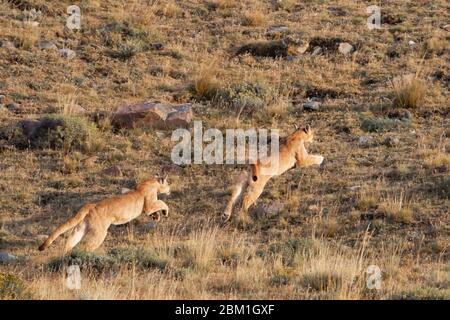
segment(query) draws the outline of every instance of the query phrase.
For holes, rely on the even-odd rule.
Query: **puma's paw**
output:
[[[317,164],[320,165],[321,165],[324,160],[324,157],[322,156],[318,156],[317,159]]]
[[[161,218],[159,212],[154,212],[156,213],[151,214],[153,220],[158,222],[158,220],[159,222]]]

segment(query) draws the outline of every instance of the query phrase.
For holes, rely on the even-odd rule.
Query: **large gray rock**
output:
[[[114,126],[120,128],[152,127],[159,129],[166,129],[182,127],[187,127],[192,120],[193,116],[192,104],[188,103],[179,105],[175,105],[156,102],[146,102],[138,104],[120,107],[113,113],[111,121]]]
[[[0,263],[8,263],[15,262],[18,258],[15,256],[7,252],[0,252]]]

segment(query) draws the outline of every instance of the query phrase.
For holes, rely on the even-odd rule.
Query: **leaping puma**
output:
[[[135,190],[100,201],[101,202],[87,204],[80,209],[77,214],[55,230],[39,248],[40,252],[44,250],[59,236],[68,230],[73,229],[66,242],[64,252],[67,253],[82,240],[85,242],[87,251],[92,251],[99,247],[103,242],[107,234],[108,229],[111,224],[118,225],[126,223],[134,219],[143,213],[149,215],[155,213],[159,216],[159,211],[162,211],[163,215],[168,216],[169,209],[166,203],[157,198],[158,193],[170,194],[170,187],[165,176],[164,178],[152,179],[144,181],[137,186]]]
[[[297,130],[286,138],[286,142],[280,146],[278,156],[278,161],[270,161],[270,156],[259,160],[254,164],[250,164],[250,169],[241,173],[238,178],[237,183],[233,186],[231,198],[228,203],[225,210],[222,215],[223,220],[226,221],[230,219],[233,209],[238,202],[242,201],[241,207],[245,212],[254,204],[261,194],[266,184],[272,177],[283,174],[286,171],[296,165],[300,167],[307,167],[313,165],[319,165],[323,162],[324,157],[320,155],[309,155],[305,147],[305,142],[312,142],[313,138],[313,132],[308,125],[306,128],[302,128]]]

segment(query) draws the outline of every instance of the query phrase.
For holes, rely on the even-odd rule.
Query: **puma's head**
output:
[[[306,127],[298,128],[294,133],[292,136],[295,140],[301,140],[305,142],[312,142],[314,137],[313,131],[308,124]]]
[[[149,179],[142,182],[137,186],[137,190],[140,190],[146,193],[151,192],[156,190],[157,193],[161,193],[169,195],[170,193],[170,187],[166,177],[157,177],[154,179]]]
[[[157,178],[158,184],[158,188],[157,192],[169,195],[170,193],[170,186],[167,179],[167,176],[163,176],[165,177],[159,177]]]

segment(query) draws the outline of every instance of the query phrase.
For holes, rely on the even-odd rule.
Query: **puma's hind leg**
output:
[[[246,212],[247,212],[249,208],[253,205],[263,192],[265,186],[268,179],[263,179],[259,178],[257,182],[250,184],[244,197],[243,196],[242,205],[242,209]]]
[[[85,234],[86,230],[86,223],[83,221],[72,230],[68,238],[67,238],[64,250],[64,254],[66,254],[70,252],[81,240]]]
[[[107,233],[108,227],[104,226],[98,226],[94,227],[88,227],[88,229],[83,240],[85,250],[91,252],[97,249],[103,242],[106,237]]]

